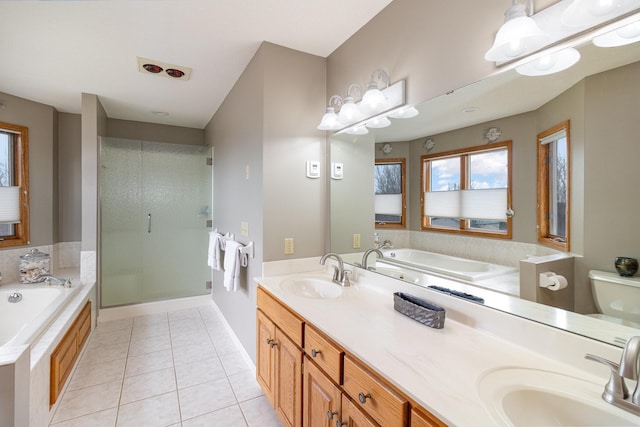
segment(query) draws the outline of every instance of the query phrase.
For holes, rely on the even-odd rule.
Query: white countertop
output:
[[[272,269],[266,262],[262,278],[258,280],[262,286],[305,319],[334,339],[338,344],[377,371],[405,393],[449,425],[469,426],[496,425],[483,406],[477,391],[477,384],[484,372],[507,367],[524,367],[553,371],[585,379],[604,386],[608,377],[608,370],[584,362],[584,354],[588,351],[618,361],[620,349],[580,337],[466,301],[359,269],[352,286],[344,289],[343,295],[335,299],[314,299],[297,296],[283,289],[279,284],[284,278],[303,277],[313,274],[329,276],[329,272],[317,270],[321,266],[309,264],[316,272],[305,274],[301,263],[289,270],[280,262]],[[405,292],[428,300],[445,308],[448,314],[443,329],[429,328],[395,311],[393,307],[393,293],[397,291]],[[282,273],[298,270],[294,275]],[[530,341],[531,347],[520,345]]]

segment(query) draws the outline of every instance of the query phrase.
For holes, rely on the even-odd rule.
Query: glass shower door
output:
[[[105,307],[206,294],[206,282],[210,277],[210,271],[206,264],[208,233],[206,222],[210,217],[212,167],[205,161],[212,151],[209,147],[104,138],[101,145],[101,305]]]

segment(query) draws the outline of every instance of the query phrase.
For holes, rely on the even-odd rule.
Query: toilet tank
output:
[[[640,277],[621,277],[616,273],[591,270],[589,274],[591,281],[595,303],[601,313],[610,316],[631,321],[640,325]]]

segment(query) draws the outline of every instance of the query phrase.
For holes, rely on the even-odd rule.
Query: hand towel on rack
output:
[[[223,281],[225,288],[229,291],[237,291],[239,288],[239,284],[240,268],[248,266],[248,259],[247,254],[243,253],[243,245],[240,243],[233,240],[227,240],[226,244],[224,260],[224,276]]]
[[[208,250],[207,265],[213,269],[219,271],[221,268],[221,245],[223,236],[216,231],[211,231],[209,234],[209,241]]]

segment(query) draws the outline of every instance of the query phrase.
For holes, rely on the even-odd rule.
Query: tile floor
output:
[[[100,323],[92,335],[52,419],[51,427],[109,426],[164,427],[218,426],[223,427],[282,426],[255,379],[254,367],[247,362],[236,342],[228,332],[222,319],[212,306],[191,309],[124,319]]]

